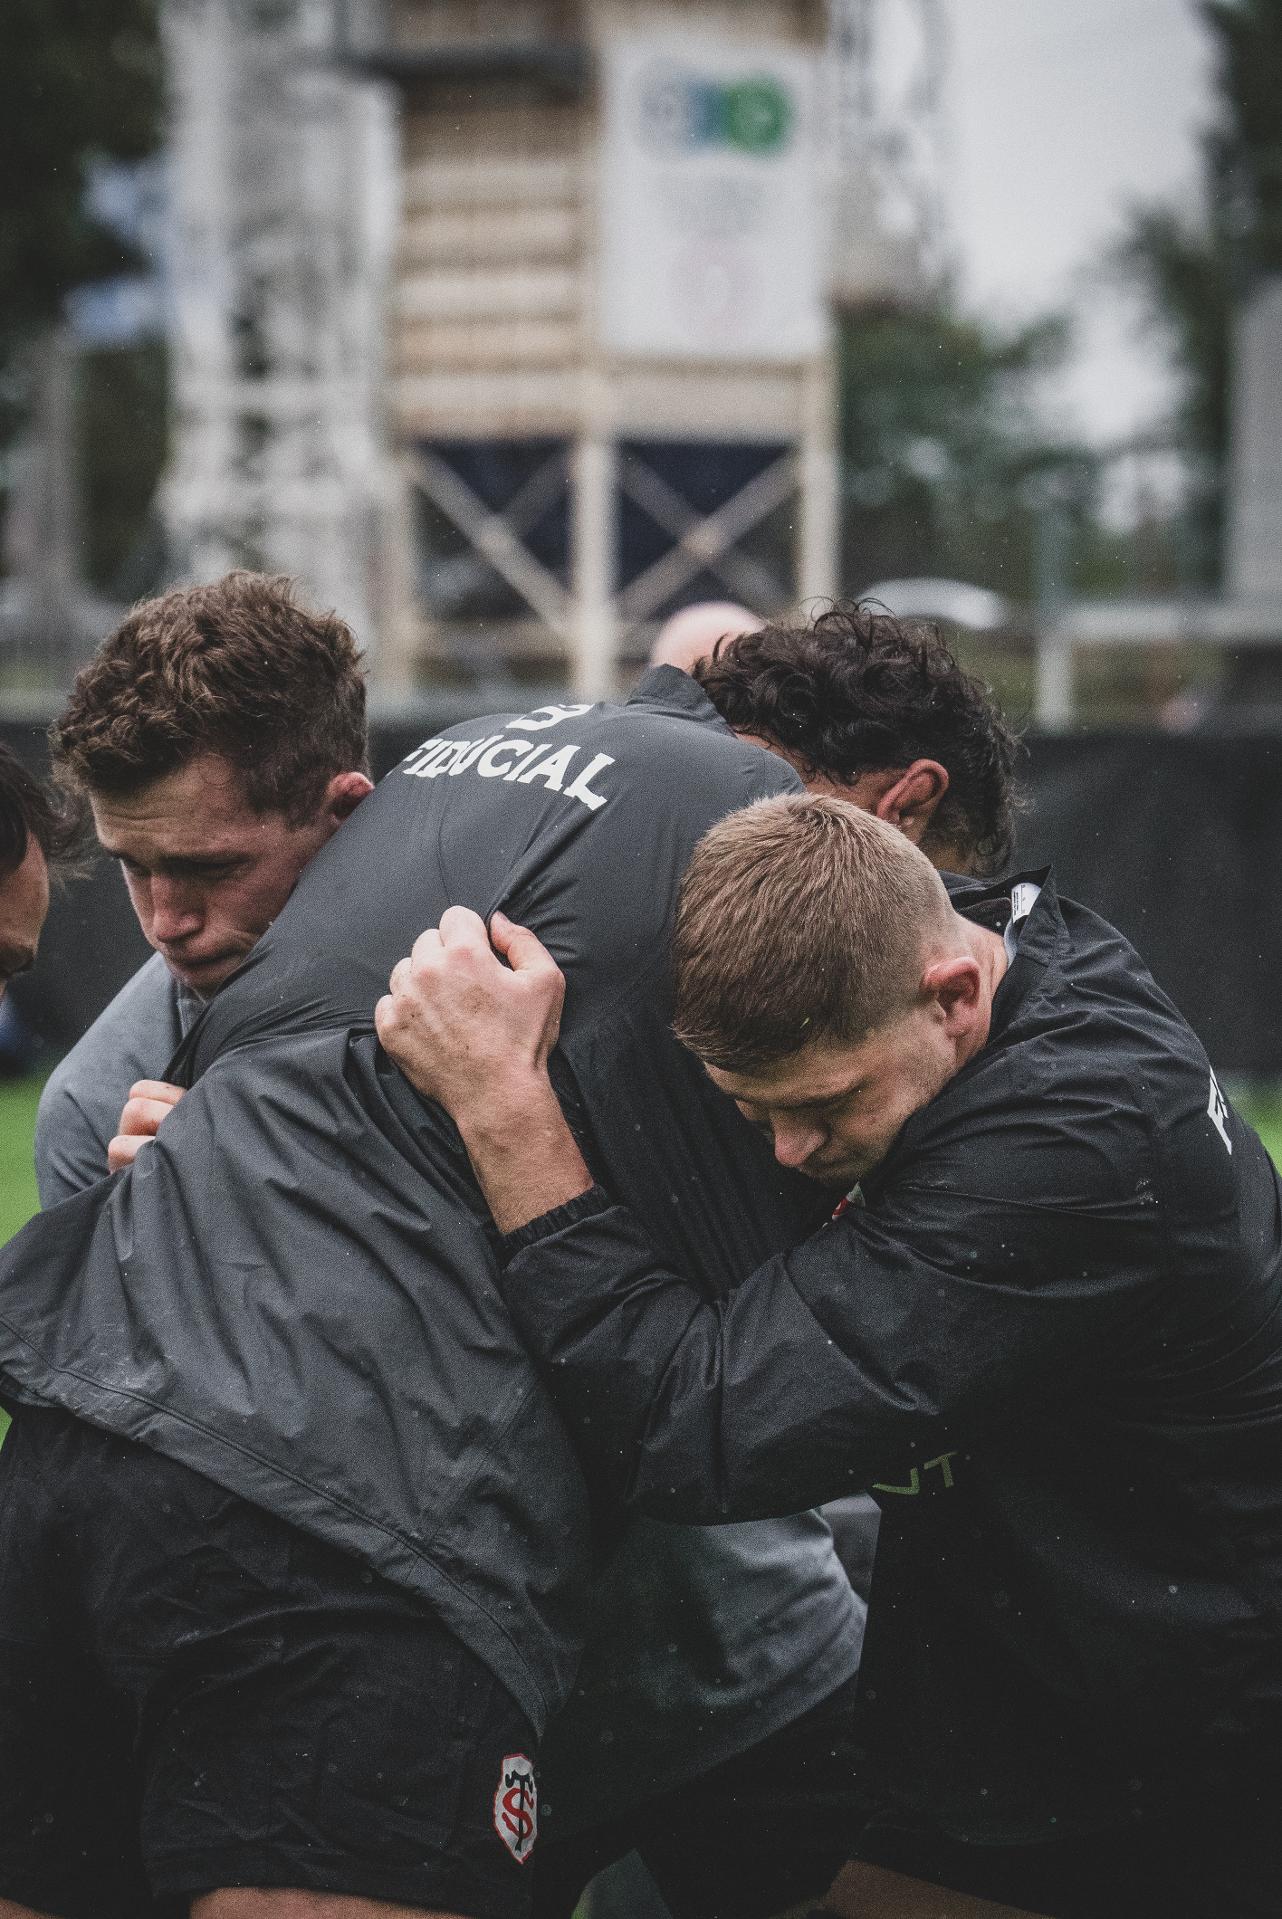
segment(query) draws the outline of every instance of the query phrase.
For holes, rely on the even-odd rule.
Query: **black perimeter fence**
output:
[[[1220,1071],[1246,1075],[1282,1077],[1282,736],[1110,732],[1029,737],[1023,779],[1027,799],[1020,823],[1018,865],[1054,865],[1060,890],[1100,912],[1132,939],[1158,980],[1191,1022]],[[146,955],[118,874],[102,859],[55,899],[37,971],[13,988],[20,1010],[41,1038],[58,1050],[69,1046]],[[433,730],[430,713],[405,722],[375,724],[372,746],[376,774],[387,771]],[[40,726],[0,721],[0,736],[36,769],[45,763]],[[455,710],[437,724],[456,721]]]

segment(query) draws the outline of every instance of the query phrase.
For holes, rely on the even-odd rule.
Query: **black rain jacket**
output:
[[[1265,1741],[1282,1753],[1282,1187],[1258,1139],[1224,1100],[1199,1043],[1124,938],[1045,883],[997,993],[989,1042],[904,1129],[855,1207],[712,1303],[665,1266],[634,1217],[598,1190],[511,1237],[508,1296],[585,1448],[640,1510],[688,1521],[763,1515],[871,1487],[883,1512],[862,1675],[865,1726],[883,1781],[907,1804],[964,1840],[1013,1841],[1128,1821],[1200,1766],[1237,1763]],[[1000,893],[949,881],[958,908],[999,926]]]
[[[668,1034],[667,942],[676,889],[695,842],[715,819],[752,799],[799,788],[785,762],[735,738],[687,676],[664,669],[626,705],[552,707],[470,723],[423,745],[385,779],[305,872],[286,909],[186,1038],[170,1074],[194,1085],[133,1168],[38,1216],[0,1254],[0,1371],[18,1392],[145,1443],[361,1558],[423,1596],[508,1687],[537,1727],[564,1701],[579,1650],[579,1602],[591,1557],[584,1486],[564,1428],[512,1323],[499,1285],[496,1239],[456,1133],[440,1109],[421,1102],[376,1046],[371,1017],[391,967],[451,903],[505,912],[536,929],[568,973],[563,1068],[596,1166],[637,1205],[668,1250],[719,1286],[814,1223],[814,1194],[778,1176],[767,1151]],[[791,1521],[796,1552],[830,1539],[817,1515]]]

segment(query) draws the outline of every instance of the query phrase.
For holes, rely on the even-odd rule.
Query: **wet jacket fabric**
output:
[[[510,1320],[499,1284],[495,1239],[453,1126],[393,1070],[372,1036],[372,1010],[392,965],[451,902],[506,911],[537,929],[568,972],[564,1067],[596,1165],[642,1210],[651,1231],[714,1288],[809,1226],[812,1196],[776,1176],[765,1150],[667,1034],[667,931],[679,877],[699,833],[730,808],[797,785],[784,763],[735,739],[688,677],[666,669],[625,706],[551,708],[476,723],[427,743],[385,779],[306,871],[287,908],[191,1031],[169,1073],[193,1086],[134,1168],[42,1214],[0,1254],[0,1369],[19,1391],[144,1442],[356,1555],[423,1595],[506,1684],[536,1725],[565,1700],[578,1652],[582,1596],[592,1557],[585,1492],[565,1430]],[[817,1647],[821,1698],[857,1661],[859,1615],[821,1522],[803,1518],[774,1535],[776,1583],[793,1582],[793,1622],[811,1635],[776,1651],[794,1678]],[[767,1701],[785,1720],[814,1700],[779,1700]]]
[[[906,1127],[853,1208],[710,1304],[662,1261],[634,1216],[599,1189],[512,1237],[505,1281],[511,1301],[595,1467],[644,1510],[690,1521],[764,1514],[870,1486],[883,1509],[860,1691],[878,1778],[931,1822],[969,1841],[1016,1841],[1129,1822],[1205,1769],[1248,1764],[1251,1752],[1282,1751],[1282,1187],[1257,1138],[1225,1101],[1197,1040],[1122,936],[1045,883],[997,991],[989,1042]],[[954,903],[996,930],[1009,910],[999,895],[958,882]]]
[[[35,1170],[41,1205],[47,1208],[95,1183],[107,1174],[107,1154],[131,1085],[141,1078],[162,1078],[168,1063],[200,1011],[203,1003],[173,977],[159,954],[153,954],[136,972],[52,1072],[40,1096],[35,1134]]]

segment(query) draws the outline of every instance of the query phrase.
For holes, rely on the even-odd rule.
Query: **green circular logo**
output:
[[[749,152],[766,153],[776,151],[785,144],[791,130],[792,106],[787,90],[777,81],[766,77],[742,81],[727,88],[724,97],[724,131],[729,143]]]

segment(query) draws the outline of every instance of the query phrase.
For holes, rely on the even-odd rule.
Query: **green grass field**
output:
[[[35,1078],[0,1083],[0,1244],[9,1238],[37,1209],[38,1203],[32,1166],[32,1140],[41,1080]],[[1282,1087],[1273,1087],[1266,1096],[1239,1097],[1234,1102],[1256,1128],[1276,1164],[1282,1165]]]
[[[32,1140],[41,1080],[35,1078],[0,1083],[0,1245],[6,1240],[37,1210],[38,1203],[32,1167]],[[1258,1131],[1276,1164],[1282,1165],[1282,1086],[1273,1086],[1264,1094],[1236,1098],[1235,1103]]]
[[[6,1241],[37,1210],[38,1202],[32,1165],[32,1144],[36,1111],[41,1082],[37,1078],[0,1083],[0,1243]]]

